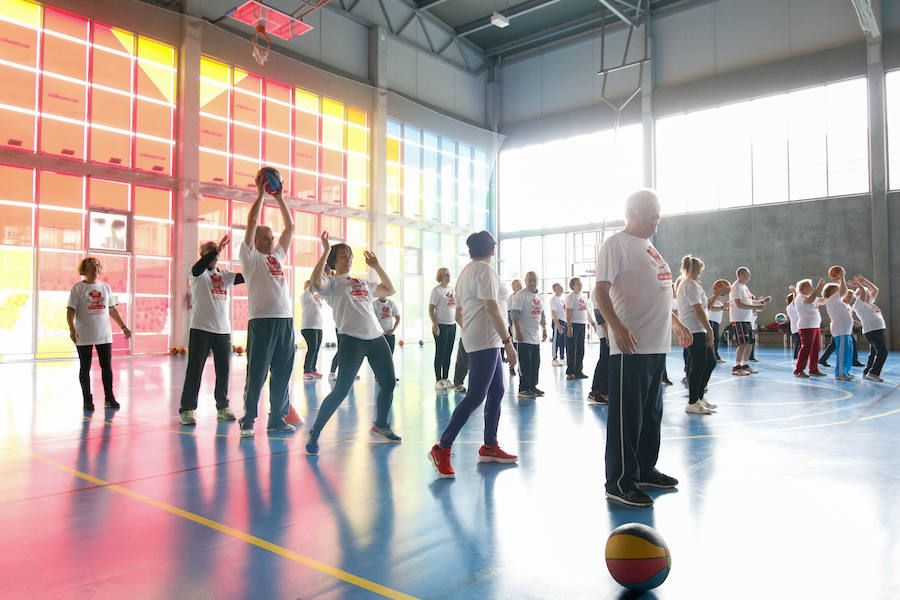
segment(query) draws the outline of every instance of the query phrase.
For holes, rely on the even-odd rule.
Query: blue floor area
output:
[[[670,353],[667,369],[676,385],[666,389],[660,470],[681,479],[677,491],[655,492],[653,509],[626,509],[604,499],[605,407],[585,404],[591,380],[566,382],[563,368],[550,366],[549,344],[543,345],[540,384],[545,398],[518,400],[508,388],[498,437],[504,448],[521,456],[517,465],[478,464],[482,422],[478,411],[453,447],[456,480],[439,480],[426,456],[461,395],[434,391],[431,345],[397,348],[398,378],[392,422],[403,444],[382,443],[368,434],[374,412],[374,378],[366,365],[351,395],[323,431],[319,458],[304,455],[305,427],[292,436],[267,436],[260,418],[254,439],[240,440],[237,424],[216,422],[211,360],[207,366],[195,428],[178,425],[177,412],[186,360],[182,357],[113,358],[121,410],[82,417],[75,361],[0,364],[0,562],[3,566],[2,598],[324,598],[536,599],[631,598],[607,573],[603,547],[612,528],[633,520],[655,526],[673,553],[671,575],[659,589],[639,597],[664,599],[731,598],[899,598],[900,588],[900,355],[891,354],[883,375],[887,382],[853,381],[793,378],[788,350],[760,349],[757,376],[732,377],[729,363],[717,365],[706,398],[720,407],[713,415],[685,415],[686,391],[680,384],[681,350]],[[310,422],[331,386],[327,380],[307,384],[294,375],[293,404]],[[230,390],[232,407],[240,417],[245,360],[235,355]],[[593,369],[599,347],[589,344],[585,363]],[[322,371],[332,358],[330,349],[319,358]],[[101,390],[98,370],[93,385]]]

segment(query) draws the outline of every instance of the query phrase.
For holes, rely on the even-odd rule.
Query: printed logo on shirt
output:
[[[350,286],[349,293],[352,299],[360,301],[369,299],[369,290],[366,284],[358,279],[348,277],[347,281]]]
[[[224,286],[224,281],[222,277],[219,273],[213,273],[210,275],[211,283],[211,291],[212,298],[223,301],[227,299],[227,291]]]
[[[652,263],[659,271],[657,275],[659,281],[669,282],[672,280],[672,276],[667,264],[658,252],[652,245],[648,245],[647,251]]]
[[[88,293],[89,299],[88,311],[102,311],[106,308],[106,304],[103,301],[103,294],[99,291],[93,290]]]
[[[535,297],[532,302],[532,308],[531,315],[540,315],[542,311],[541,301]]]
[[[445,295],[447,300],[447,303],[448,307],[452,308],[456,306],[455,298],[453,293],[448,291]]]
[[[385,304],[381,309],[381,319],[387,319],[392,317],[391,312],[389,307]]]
[[[579,311],[586,311],[587,309],[585,300],[581,298],[579,298]]]
[[[273,255],[267,255],[266,259],[270,275],[277,281],[284,282],[285,279],[281,264],[279,262]]]

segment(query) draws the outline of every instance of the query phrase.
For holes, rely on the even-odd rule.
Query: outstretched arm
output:
[[[283,188],[274,194],[279,206],[284,224],[284,228],[279,239],[279,244],[286,254],[289,250],[292,240],[295,227],[294,221],[291,212],[286,205],[283,195]]]
[[[245,231],[244,244],[250,248],[254,247],[256,231],[263,202],[264,189],[262,180],[258,177],[257,182],[258,195],[257,198],[251,206],[248,217],[247,225]]]
[[[323,275],[326,260],[330,251],[329,235],[327,231],[323,231],[321,235],[321,240],[323,251],[310,276],[310,281],[313,288],[317,291],[322,291],[325,286]]]
[[[376,272],[380,278],[380,282],[376,288],[375,293],[376,297],[384,297],[393,295],[396,291],[390,278],[380,264],[376,256],[373,252],[366,250],[364,256],[366,264]]]

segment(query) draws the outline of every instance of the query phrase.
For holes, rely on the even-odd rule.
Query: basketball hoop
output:
[[[264,65],[268,58],[271,47],[271,42],[265,31],[265,26],[259,23],[256,27],[256,32],[253,36],[252,40],[253,44],[253,50],[252,54],[255,59],[260,65]],[[265,47],[260,44],[260,36],[265,40]]]

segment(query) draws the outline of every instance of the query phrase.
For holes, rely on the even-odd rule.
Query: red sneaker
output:
[[[498,445],[500,444],[490,447],[482,445],[479,451],[478,462],[494,462],[507,464],[516,462],[518,456],[510,454],[501,449]]]
[[[445,478],[451,478],[455,477],[455,472],[451,465],[451,452],[449,448],[445,449],[440,447],[439,444],[435,444],[429,452],[428,455],[435,468],[438,472],[440,477]]]

